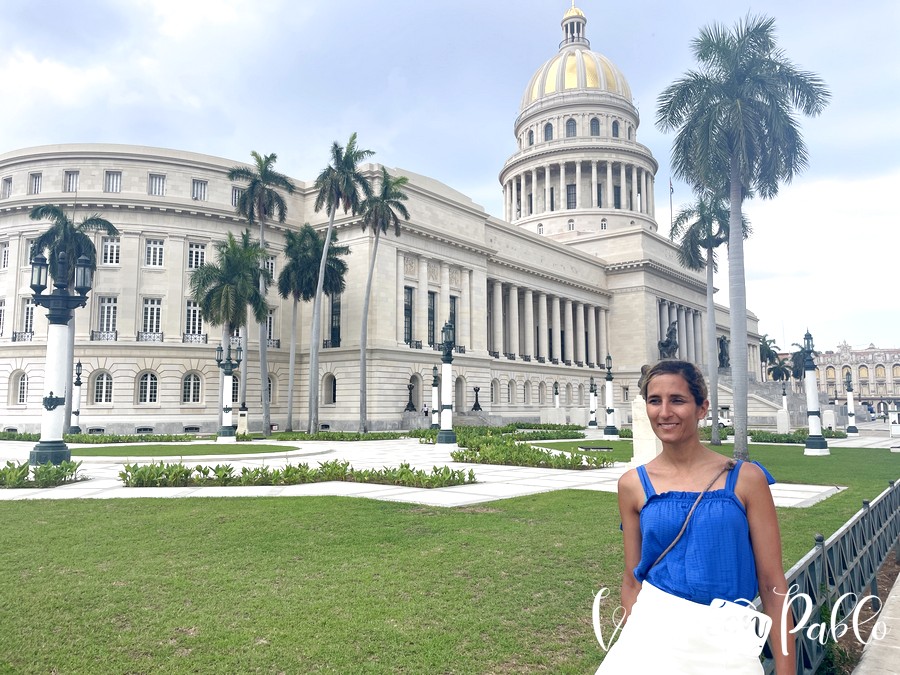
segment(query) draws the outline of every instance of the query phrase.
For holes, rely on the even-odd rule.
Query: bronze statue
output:
[[[718,353],[719,368],[726,368],[730,367],[730,360],[728,348],[729,341],[726,336],[723,335],[718,338],[718,344],[719,348]]]
[[[675,357],[678,349],[677,332],[677,322],[673,321],[669,326],[666,333],[666,339],[658,342],[658,346],[660,355],[659,359],[671,358]]]

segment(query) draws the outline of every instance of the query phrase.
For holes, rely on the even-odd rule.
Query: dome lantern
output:
[[[585,35],[586,18],[583,12],[575,6],[575,0],[572,0],[572,6],[566,12],[561,23],[563,30],[563,40],[560,44],[560,48],[573,44],[580,44],[589,49],[590,44]]]

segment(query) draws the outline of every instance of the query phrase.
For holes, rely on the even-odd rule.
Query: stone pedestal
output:
[[[790,415],[787,409],[779,409],[776,414],[776,431],[780,434],[786,434],[790,433]]]
[[[644,400],[639,394],[632,402],[633,457],[631,465],[636,466],[644,464],[653,459],[662,452],[662,444],[653,431],[646,410],[646,405]]]
[[[822,412],[822,420],[823,428],[832,430],[833,431],[836,427],[836,421],[835,414],[833,410],[826,410]]]

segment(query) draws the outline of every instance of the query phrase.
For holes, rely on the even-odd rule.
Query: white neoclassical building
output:
[[[491,420],[536,419],[551,402],[555,382],[574,419],[586,420],[590,379],[602,382],[606,355],[612,356],[616,407],[627,415],[642,365],[659,358],[658,344],[673,321],[677,327],[678,355],[705,366],[705,283],[702,276],[679,267],[675,248],[655,222],[654,190],[657,161],[638,140],[639,116],[623,73],[606,57],[590,50],[584,13],[573,7],[564,14],[561,47],[528,81],[515,125],[516,150],[500,171],[505,219],[494,218],[464,195],[432,179],[397,168],[390,172],[408,176],[410,219],[400,235],[381,238],[369,322],[369,428],[395,428],[418,422],[403,412],[411,395],[416,410],[428,403],[441,326],[448,320],[455,324],[458,348],[452,363],[455,412]],[[228,169],[239,162],[190,152],[124,145],[74,144],[21,149],[0,155],[0,429],[37,430],[40,421],[47,329],[45,311],[33,305],[29,283],[29,245],[47,225],[28,219],[36,204],[60,204],[79,218],[95,212],[116,224],[120,237],[96,236],[98,266],[88,306],[75,312],[75,359],[83,364],[80,426],[85,430],[174,432],[217,429],[219,371],[213,356],[221,331],[205,323],[188,291],[191,271],[213,254],[213,243],[246,227],[233,208],[242,185],[227,180]],[[335,428],[356,428],[359,401],[359,337],[363,288],[373,239],[351,217],[337,218],[340,241],[351,249],[346,293],[324,303],[320,373],[320,422]],[[251,428],[258,428],[260,395],[269,392],[273,422],[283,427],[287,414],[288,348],[293,330],[298,336],[298,362],[294,414],[295,428],[305,428],[308,398],[310,306],[301,306],[297,326],[290,325],[291,306],[272,290],[269,295],[268,378],[259,376],[257,332],[250,329],[246,382]],[[324,213],[315,213],[313,181],[296,180],[285,224],[271,226],[267,241],[276,278],[283,263],[283,233],[306,222],[325,227]],[[759,373],[757,319],[749,315],[750,374]],[[716,307],[718,334],[728,334],[727,308]],[[472,414],[477,389],[482,412]],[[363,167],[374,178],[379,167]]]

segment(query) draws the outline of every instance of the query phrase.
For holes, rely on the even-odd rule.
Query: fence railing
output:
[[[809,617],[804,628],[796,633],[797,674],[811,675],[815,673],[825,657],[827,646],[805,631],[810,623],[829,621],[834,609],[837,622],[841,622],[853,612],[855,605],[845,601],[838,604],[844,594],[854,593],[856,603],[865,595],[877,595],[877,572],[893,549],[900,561],[900,481],[890,481],[890,486],[873,501],[864,500],[862,509],[826,540],[821,534],[815,535],[815,547],[786,573],[788,587],[797,586],[794,596],[805,594],[811,601],[811,608],[799,600],[792,605],[795,619],[800,619],[804,613]],[[764,668],[766,675],[772,675],[776,670],[767,644],[765,652]],[[779,622],[775,621],[771,630],[780,630]]]

